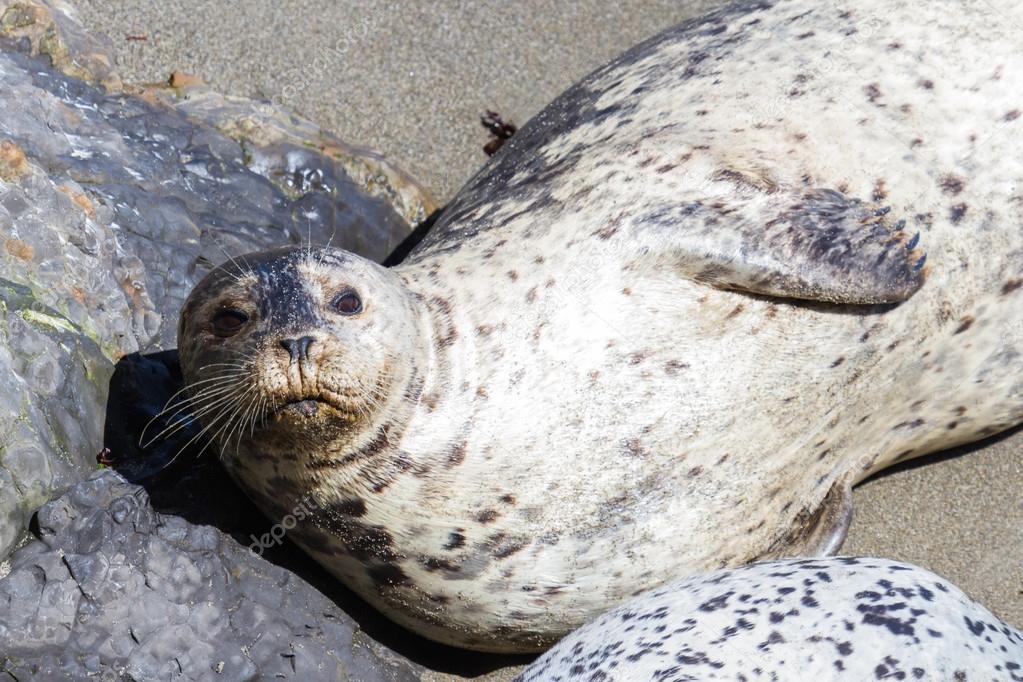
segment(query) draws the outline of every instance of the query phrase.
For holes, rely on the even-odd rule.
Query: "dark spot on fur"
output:
[[[672,360],[665,363],[664,368],[665,373],[672,376],[679,374],[683,370],[689,367],[687,363],[677,360]]]
[[[971,316],[965,316],[960,320],[960,325],[955,332],[955,334],[959,334],[964,332],[970,329],[974,323],[976,319]]]
[[[952,174],[946,174],[940,180],[939,185],[944,193],[953,196],[955,196],[961,193],[964,187],[964,181],[960,178]]]
[[[875,182],[872,197],[873,200],[879,202],[884,200],[889,195],[885,187],[886,184],[884,179],[879,178]]]
[[[1009,122],[1016,120],[1020,117],[1021,113],[1018,109],[1013,109],[1006,113],[1003,118],[1004,121]]]
[[[452,311],[452,307],[449,301],[441,297],[436,297],[436,296],[431,299],[432,303],[438,307],[441,312],[445,315],[450,315]]]
[[[879,85],[876,83],[871,83],[863,88],[869,102],[876,105],[878,100],[882,97],[882,94]]]
[[[928,79],[920,79],[917,83],[918,86],[926,90],[932,90],[934,87],[934,82]]]
[[[835,368],[843,364],[845,360],[845,358],[843,357],[839,357],[831,363],[831,368]]]
[[[967,205],[964,203],[960,203],[951,207],[949,216],[953,224],[958,224],[966,214],[968,209]]]
[[[777,189],[777,184],[767,175],[741,172],[731,168],[723,168],[714,172],[711,177],[715,181],[732,183],[741,189],[749,189],[766,193],[774,193]],[[695,205],[688,210],[695,210]]]
[[[506,273],[510,280],[512,281],[516,281],[519,276],[516,270],[511,270]]]
[[[637,365],[647,358],[647,353],[641,351],[632,353],[628,357],[628,361],[630,365]]]
[[[429,571],[434,572],[441,570],[451,572],[457,572],[461,570],[460,566],[442,558],[437,557],[421,556],[418,561]]]
[[[367,572],[371,580],[379,586],[391,586],[408,585],[411,581],[401,568],[393,564],[384,564],[386,565],[372,567]]]
[[[465,459],[467,450],[467,441],[463,441],[452,448],[447,457],[447,463],[449,467],[457,466],[463,463]]]
[[[1023,279],[1014,279],[1006,282],[1003,286],[1001,290],[1002,295],[1007,295],[1011,293],[1020,289],[1023,285]]]
[[[735,306],[728,314],[725,319],[731,319],[737,316],[744,311],[744,305],[740,303]]]
[[[491,509],[487,509],[476,514],[475,519],[482,524],[489,524],[496,520],[500,515],[498,511]]]
[[[514,505],[517,499],[513,495],[509,494],[505,494],[499,497],[500,502],[510,505]]]
[[[924,142],[922,138],[914,138],[910,143],[911,148],[915,148],[923,145]]]
[[[364,500],[357,498],[346,499],[331,505],[331,509],[336,511],[340,514],[353,517],[362,517],[366,512],[366,505]]]
[[[458,331],[450,321],[452,309],[451,303],[447,300],[437,296],[433,296],[431,301],[441,313],[440,317],[447,322],[447,331],[443,336],[437,339],[437,347],[444,348],[451,345],[458,338]]]
[[[617,233],[621,222],[621,216],[619,215],[608,222],[608,224],[593,233],[596,236],[603,240],[608,240]]]
[[[703,472],[703,468],[701,466],[697,466],[690,469],[687,474],[689,478],[694,478],[698,476]]]
[[[447,544],[444,545],[444,549],[451,550],[459,549],[465,545],[466,537],[460,532],[457,531],[449,533]]]
[[[399,557],[394,549],[393,536],[380,526],[370,526],[356,521],[351,517],[338,512],[337,508],[331,507],[315,511],[310,518],[313,526],[336,540],[340,540],[346,552],[359,561],[364,563],[373,560],[387,562],[394,561]]]
[[[332,468],[344,466],[353,462],[374,457],[379,454],[390,446],[389,439],[390,424],[384,424],[377,432],[374,438],[369,443],[355,451],[347,454],[343,457],[339,459],[330,459],[313,462],[311,466],[314,468]]]
[[[648,454],[642,446],[642,444],[639,439],[626,439],[622,444],[622,448],[630,457],[643,457]]]
[[[498,533],[488,538],[488,543],[494,548],[493,557],[498,560],[504,559],[522,550],[528,543],[520,539],[510,538],[506,538],[503,533]]]

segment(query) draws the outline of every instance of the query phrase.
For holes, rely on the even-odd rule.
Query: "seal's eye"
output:
[[[248,316],[244,313],[235,309],[222,309],[215,313],[212,320],[214,334],[221,337],[230,337],[237,333],[248,320]]]
[[[360,297],[354,290],[346,289],[335,297],[332,304],[335,309],[340,313],[344,315],[353,315],[362,311],[362,302]]]

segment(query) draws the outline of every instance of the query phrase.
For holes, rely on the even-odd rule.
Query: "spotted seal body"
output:
[[[227,468],[271,517],[280,518],[310,494],[319,511],[289,534],[339,578],[401,624],[440,641],[489,651],[539,650],[629,596],[684,575],[774,556],[833,552],[850,521],[850,485],[895,462],[987,436],[1023,420],[1023,62],[1008,0],[947,6],[867,1],[838,6],[791,0],[733,6],[653,38],[585,79],[516,133],[455,199],[426,240],[399,266],[388,270],[334,249],[256,254],[217,270],[199,285],[184,308],[179,336],[184,373],[207,431],[217,436]],[[346,291],[358,295],[357,310],[341,301]]]
[[[569,635],[517,677],[515,682],[627,682],[701,680],[850,681],[885,680],[961,682],[978,681],[1023,682],[1023,633],[1006,624],[941,577],[915,566],[881,559],[840,557],[834,558],[766,562],[689,578],[641,595]]]

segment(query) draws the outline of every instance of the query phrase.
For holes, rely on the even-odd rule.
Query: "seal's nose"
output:
[[[280,344],[284,349],[288,351],[292,362],[301,361],[305,362],[308,358],[308,349],[315,339],[311,336],[304,336],[297,339],[281,339]]]

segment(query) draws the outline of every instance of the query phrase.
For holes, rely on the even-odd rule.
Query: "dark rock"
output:
[[[423,670],[366,636],[343,611],[302,579],[260,558],[218,530],[154,512],[144,489],[128,483],[112,470],[99,471],[38,511],[38,539],[13,554],[11,572],[0,581],[0,670],[19,680],[87,680],[100,673],[126,680],[359,680],[420,680]]]

